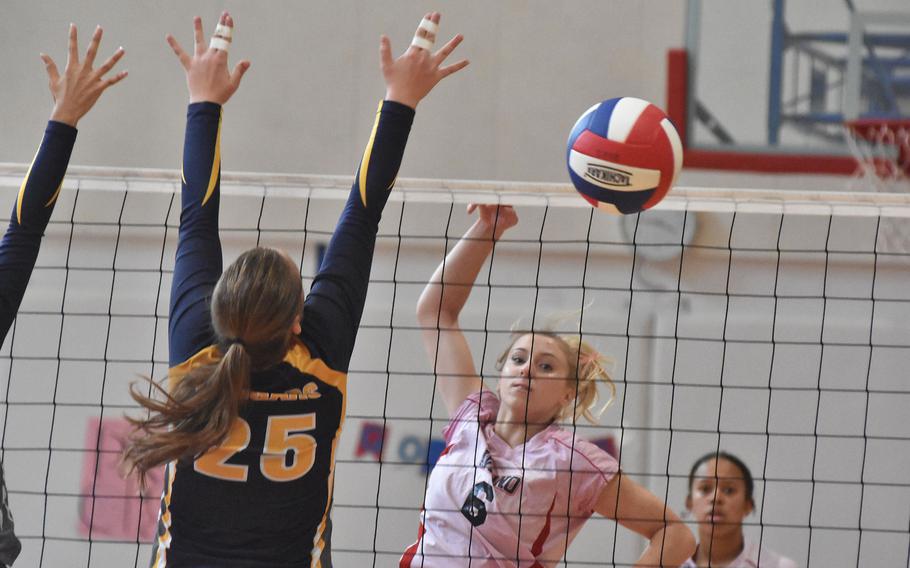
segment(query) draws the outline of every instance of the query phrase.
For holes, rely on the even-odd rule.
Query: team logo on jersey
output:
[[[498,475],[495,470],[495,465],[489,451],[485,450],[478,464],[481,467],[492,473],[492,480],[493,487],[504,490],[510,494],[514,493],[522,481],[522,477],[513,475]]]
[[[317,399],[321,397],[321,395],[318,391],[317,383],[313,382],[308,382],[303,388],[301,394],[305,395],[305,399]],[[292,390],[297,390],[296,388]]]
[[[321,394],[318,391],[318,385],[314,382],[309,382],[302,389],[294,388],[282,393],[271,393],[267,392],[251,391],[249,395],[249,400],[254,401],[288,401],[311,400],[321,398]]]

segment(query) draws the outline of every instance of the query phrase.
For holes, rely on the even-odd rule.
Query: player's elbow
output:
[[[675,522],[666,527],[663,537],[666,544],[662,556],[664,565],[669,566],[678,566],[694,556],[697,547],[697,543],[695,537],[689,528],[683,522]]]
[[[418,303],[416,313],[418,322],[421,328],[438,329],[449,329],[457,325],[457,314],[451,313],[437,302],[430,301],[426,301],[422,298]]]
[[[416,312],[418,323],[423,327],[436,328],[451,324],[456,321],[458,316],[457,312],[447,309],[445,303],[442,303],[439,294],[428,287],[421,295],[417,303]]]
[[[438,303],[429,301],[422,296],[418,302],[416,308],[416,312],[417,320],[421,327],[435,327],[438,319],[439,307]]]

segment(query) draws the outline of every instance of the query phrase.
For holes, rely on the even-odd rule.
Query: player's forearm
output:
[[[221,159],[220,154],[220,128],[222,107],[215,103],[207,102],[191,103],[187,110],[187,120],[183,156],[182,180],[183,184],[182,198],[184,216],[188,207],[195,209],[206,205],[216,195],[219,188]]]
[[[471,292],[474,284],[484,263],[493,250],[493,228],[481,220],[477,220],[463,236],[432,275],[418,302],[418,315],[426,324],[438,317],[457,319]]]
[[[696,541],[690,530],[683,523],[674,523],[666,526],[651,536],[648,547],[635,564],[636,568],[657,567],[671,567],[675,568],[681,565],[694,554],[696,547]]]
[[[397,102],[384,100],[379,106],[371,135],[362,157],[352,189],[358,195],[361,206],[369,213],[368,218],[378,225],[379,219],[399,171],[414,116],[414,110]]]
[[[40,249],[40,243],[57,199],[76,138],[76,128],[51,120],[47,126],[43,140],[24,180],[12,209],[10,224],[0,244],[0,343],[1,345],[15,317],[22,300]]]
[[[42,233],[49,220],[63,180],[77,135],[77,128],[52,120],[47,125],[44,137],[36,155],[22,184],[13,210],[12,221],[25,229]]]

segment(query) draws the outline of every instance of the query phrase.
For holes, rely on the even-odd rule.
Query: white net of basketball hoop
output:
[[[846,122],[845,137],[848,146],[857,161],[857,170],[851,189],[858,190],[891,193],[910,193],[910,119],[860,119]],[[910,252],[910,233],[905,222],[898,223],[891,219],[884,219],[881,228],[882,243],[886,252]]]
[[[863,119],[846,122],[846,138],[848,146],[857,160],[858,165],[857,178],[870,189],[881,191],[907,191],[910,187],[910,119]]]

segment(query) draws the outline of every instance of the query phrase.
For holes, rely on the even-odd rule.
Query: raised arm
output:
[[[624,527],[648,539],[648,545],[636,563],[635,567],[677,567],[681,565],[694,554],[696,546],[694,535],[673,511],[666,506],[659,498],[624,474],[619,473],[602,490],[595,506],[595,511],[604,516],[615,520]]]
[[[249,61],[240,61],[230,72],[227,53],[235,21],[224,11],[209,46],[205,44],[201,18],[194,18],[194,52],[192,56],[186,53],[174,37],[168,34],[167,41],[185,70],[189,97],[183,157],[180,224],[170,303],[169,336],[169,361],[172,368],[214,341],[208,301],[222,271],[222,253],[218,230],[221,158],[220,139],[222,107],[236,91],[244,74],[250,66]]]
[[[45,64],[54,105],[42,142],[22,183],[11,214],[10,224],[0,244],[0,345],[2,345],[16,315],[24,295],[38,255],[41,241],[59,194],[75,140],[77,123],[94,105],[107,88],[123,79],[127,74],[125,70],[110,77],[104,77],[125,53],[121,47],[96,70],[93,66],[103,33],[100,26],[96,28],[84,58],[80,62],[76,27],[71,24],[69,31],[69,46],[67,63],[62,76],[50,55],[40,54]],[[0,564],[12,565],[19,554],[22,546],[14,533],[14,524],[8,506],[2,468],[0,470]]]
[[[482,382],[478,375],[467,341],[460,327],[459,316],[469,296],[482,266],[493,250],[493,245],[505,231],[517,223],[517,216],[511,207],[505,206],[470,204],[467,212],[479,211],[479,217],[434,272],[419,299],[417,307],[417,318],[421,327],[425,349],[438,377],[437,390],[441,393],[448,412],[451,417],[467,396],[480,390]]]
[[[387,87],[386,98],[380,103],[370,138],[361,160],[349,197],[325,254],[323,262],[306,299],[301,326],[301,336],[334,370],[347,371],[366,297],[377,231],[382,212],[398,173],[417,104],[429,93],[438,82],[467,65],[466,59],[450,65],[443,65],[446,59],[463,39],[458,34],[435,53],[429,51],[436,34],[424,28],[437,26],[440,18],[439,13],[430,13],[424,19],[432,24],[423,24],[415,34],[425,42],[414,42],[399,58],[392,60],[390,41],[383,35],[380,41],[380,65]]]
[[[19,308],[38,255],[41,241],[57,200],[77,134],[76,124],[94,105],[105,90],[127,76],[126,70],[106,78],[105,76],[125,53],[121,47],[97,69],[93,67],[103,32],[100,26],[96,28],[84,57],[80,61],[76,26],[71,25],[69,32],[69,47],[67,63],[62,76],[50,55],[40,54],[45,64],[54,105],[42,142],[22,183],[11,214],[10,224],[0,244],[0,344],[2,344]]]

